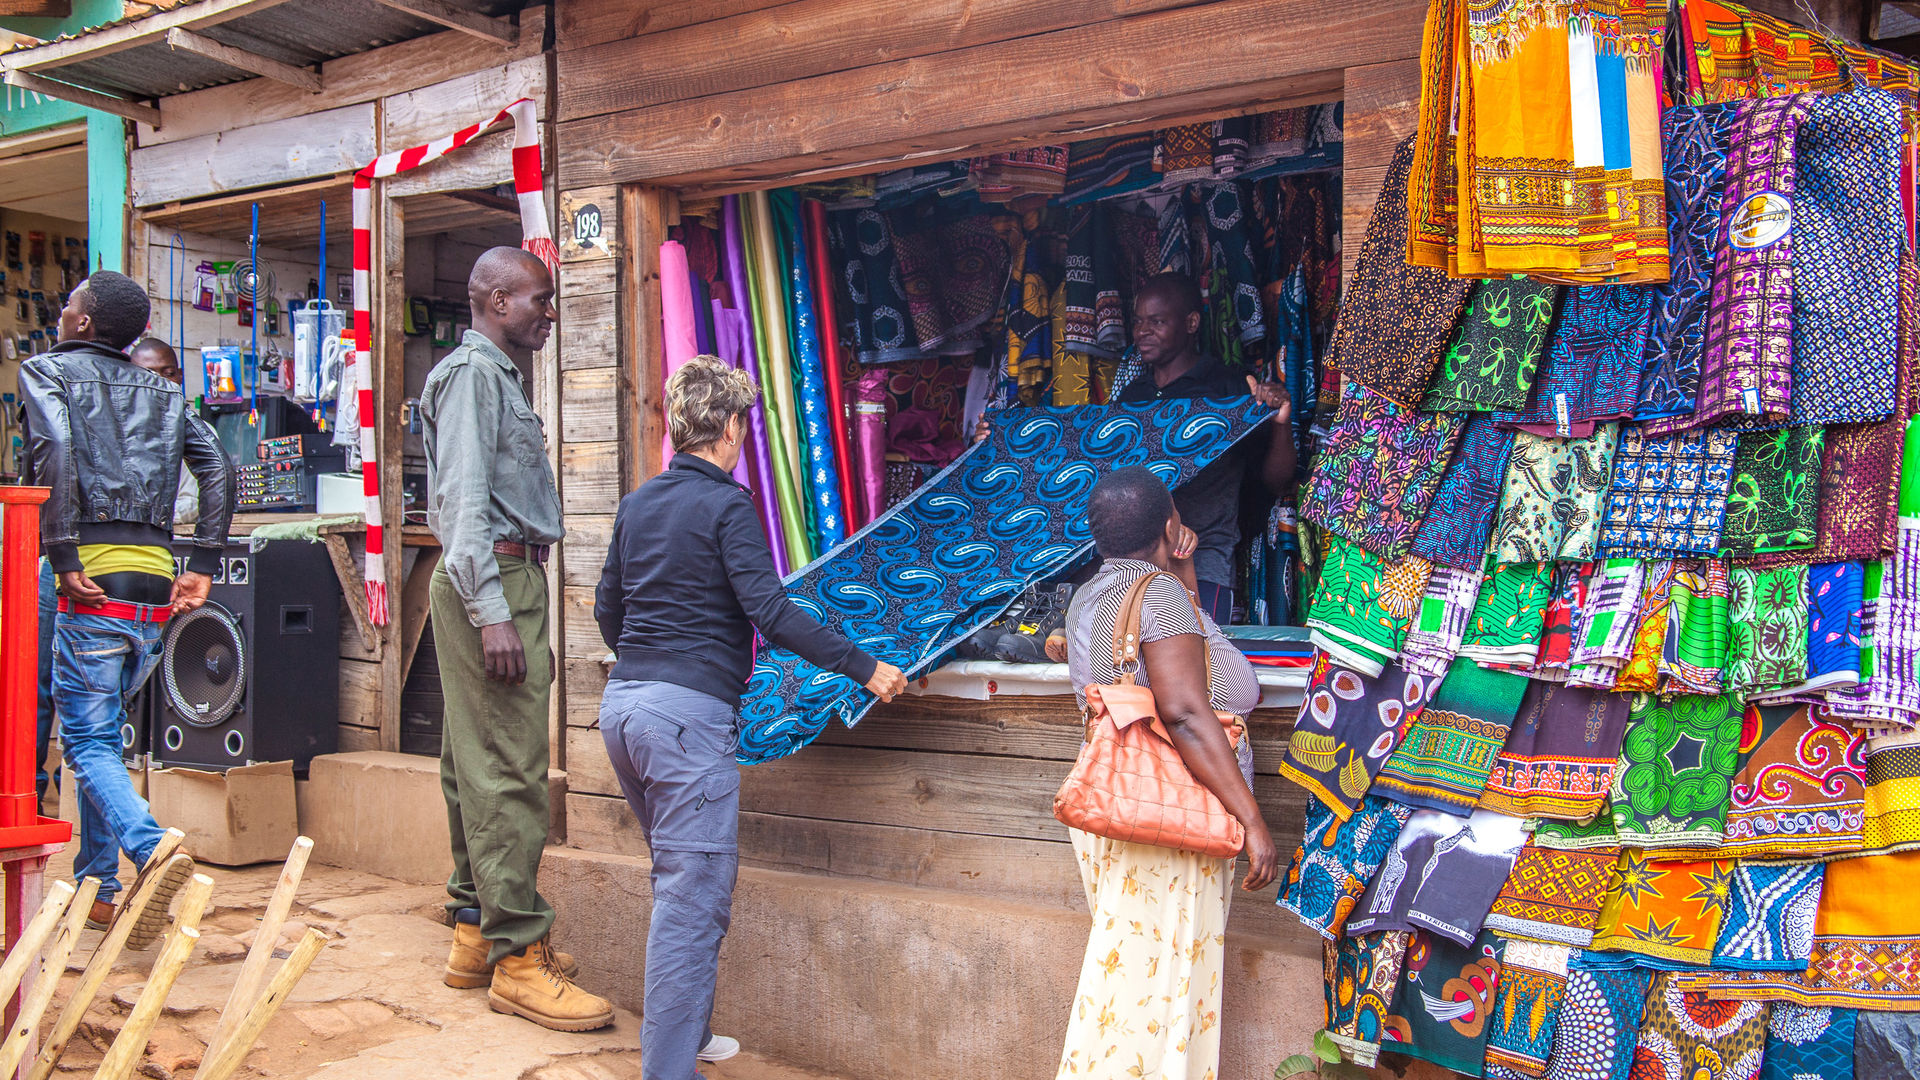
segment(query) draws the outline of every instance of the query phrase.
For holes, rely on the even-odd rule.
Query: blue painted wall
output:
[[[121,118],[11,87],[4,87],[4,99],[0,99],[0,137],[24,134],[84,121],[87,127],[89,261],[94,269],[124,270],[128,187],[125,123]],[[0,27],[47,40],[119,18],[124,10],[121,0],[73,0],[73,15],[64,19],[32,18],[0,19]]]

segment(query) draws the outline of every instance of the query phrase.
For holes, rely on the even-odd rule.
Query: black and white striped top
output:
[[[1206,638],[1212,661],[1210,692],[1214,709],[1246,717],[1259,702],[1260,689],[1252,666],[1206,614],[1197,612],[1185,588],[1169,575],[1151,581],[1144,596],[1141,617],[1141,642],[1153,642],[1184,634],[1200,634]],[[1120,672],[1114,657],[1112,636],[1120,609],[1133,585],[1143,576],[1160,569],[1149,562],[1130,559],[1108,559],[1071,600],[1066,621],[1069,650],[1069,671],[1079,703],[1085,705],[1084,688],[1089,684],[1118,682]],[[1136,682],[1144,687],[1150,684],[1144,663],[1136,673]]]

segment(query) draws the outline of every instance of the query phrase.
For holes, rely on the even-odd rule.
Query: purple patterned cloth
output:
[[[1300,515],[1389,562],[1405,555],[1437,493],[1471,413],[1425,413],[1405,407],[1351,380],[1345,382],[1339,407],[1316,457],[1299,508]]]
[[[1465,570],[1480,570],[1484,565],[1495,515],[1514,440],[1514,431],[1498,426],[1489,414],[1476,413],[1467,424],[1457,452],[1413,541],[1411,552],[1435,564]]]
[[[1722,211],[1722,242],[1717,250],[1701,362],[1700,384],[1693,413],[1647,421],[1642,427],[1647,434],[1661,434],[1708,425],[1732,415],[1779,421],[1791,418],[1794,347],[1794,226],[1796,186],[1794,142],[1812,95],[1795,95],[1742,101],[1733,127]]]
[[[1537,383],[1533,406],[1528,410],[1492,413],[1499,423],[1545,436],[1582,438],[1591,435],[1599,423],[1633,416],[1640,396],[1642,371],[1656,290],[1644,285],[1593,285],[1568,288],[1550,339],[1544,372]]]

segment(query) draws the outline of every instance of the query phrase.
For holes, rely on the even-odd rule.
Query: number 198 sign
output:
[[[607,220],[600,204],[563,194],[561,198],[561,258],[571,261],[612,257],[612,252],[611,222]]]

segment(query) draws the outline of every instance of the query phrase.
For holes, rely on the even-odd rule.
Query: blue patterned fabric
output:
[[[1545,1076],[1550,1080],[1628,1080],[1642,1016],[1645,1010],[1652,973],[1642,969],[1595,970],[1576,966],[1569,971],[1567,987]]]
[[[812,506],[814,550],[825,551],[845,541],[847,531],[831,428],[835,422],[827,395],[825,366],[820,351],[818,326],[805,236],[790,192],[774,192],[772,206],[785,240],[783,253],[789,262],[791,316],[790,321],[795,347],[795,393]]]
[[[1661,119],[1670,250],[1670,281],[1655,288],[1654,313],[1645,355],[1641,389],[1635,416],[1640,419],[1686,415],[1693,411],[1700,373],[1700,361],[1722,199],[1725,191],[1725,169],[1735,108],[1733,104],[1669,107]]]
[[[1088,494],[1104,471],[1143,464],[1176,488],[1269,418],[1272,412],[1249,397],[1230,400],[1183,398],[1130,406],[1010,408],[993,418],[991,433],[897,507],[788,580],[789,595],[823,623],[911,675],[932,666],[951,646],[997,616],[1028,584],[1073,565],[1092,548],[1085,516]],[[820,670],[789,652],[762,646],[742,704],[738,761],[758,764],[793,753],[816,737],[833,718],[852,726],[875,700],[850,678]]]
[[[1645,435],[1636,427],[1628,426],[1616,450],[1600,548],[1607,557],[1665,558],[1715,554],[1719,552],[1738,446],[1738,435],[1719,427],[1704,428],[1664,435]]]
[[[1546,359],[1536,381],[1532,408],[1526,410],[1493,412],[1495,419],[1508,426],[1523,426],[1538,434],[1577,439],[1592,434],[1597,423],[1635,415],[1655,292],[1649,285],[1574,286],[1565,291],[1559,315],[1549,339]]]
[[[1840,562],[1812,566],[1809,571],[1808,674],[1812,689],[1857,683],[1862,645],[1862,622],[1864,611],[1864,564],[1860,562]]]
[[[1490,414],[1476,412],[1468,422],[1458,450],[1413,541],[1410,552],[1435,563],[1467,571],[1483,568],[1492,528],[1514,438],[1514,431],[1498,426]]]
[[[1772,1002],[1768,1022],[1768,1033],[1758,1080],[1853,1080],[1855,1073],[1855,1038],[1857,1014],[1855,1010],[1805,1006],[1789,1002]]]
[[[1901,244],[1906,237],[1900,192],[1901,105],[1891,93],[1865,87],[1848,93],[1812,97],[1797,135],[1794,154],[1797,171],[1793,215],[1793,425],[1866,422],[1884,418],[1894,411],[1899,346],[1897,280]]]
[[[1368,796],[1344,822],[1320,798],[1311,796],[1307,799],[1305,836],[1296,850],[1276,902],[1327,938],[1342,937],[1348,917],[1392,849],[1413,809],[1377,796]]]
[[[1824,864],[1760,864],[1741,862],[1735,866],[1712,966],[1716,969],[1806,971],[1811,958],[1816,913],[1824,877]]]

